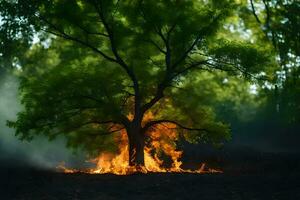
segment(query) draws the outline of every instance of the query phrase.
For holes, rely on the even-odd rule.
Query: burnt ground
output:
[[[300,199],[300,160],[296,155],[276,154],[261,154],[258,156],[234,157],[226,158],[226,161],[219,161],[224,170],[224,174],[163,174],[159,173],[153,174],[136,174],[128,176],[118,176],[109,174],[105,175],[71,174],[66,174],[40,170],[35,169],[31,167],[21,165],[12,167],[8,165],[3,166],[3,161],[0,173],[0,200],[26,200],[88,200],[141,199],[190,199],[213,200],[253,200],[260,199],[267,200],[271,199],[278,200],[284,199],[291,200],[296,200]]]

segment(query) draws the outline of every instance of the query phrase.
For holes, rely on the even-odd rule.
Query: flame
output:
[[[182,151],[176,150],[176,145],[175,143],[178,139],[178,133],[175,131],[176,125],[168,123],[166,123],[157,126],[148,132],[147,135],[149,139],[146,144],[144,150],[144,154],[145,166],[141,168],[131,167],[129,165],[128,144],[128,140],[126,132],[122,130],[116,139],[119,145],[118,144],[119,153],[117,154],[106,152],[101,153],[97,158],[90,160],[90,162],[96,163],[96,167],[91,169],[83,170],[70,169],[65,167],[64,163],[62,163],[56,168],[60,171],[67,173],[75,173],[80,172],[94,174],[103,174],[110,173],[118,175],[125,175],[137,172],[145,173],[152,172],[157,172],[161,173],[165,172],[188,173],[222,173],[222,171],[208,168],[205,163],[200,163],[198,170],[182,169],[182,163],[180,160],[183,153]],[[159,157],[163,154],[171,159],[171,167],[164,167],[164,160]],[[148,121],[154,118],[153,114],[150,112],[145,115],[143,122],[144,124]]]

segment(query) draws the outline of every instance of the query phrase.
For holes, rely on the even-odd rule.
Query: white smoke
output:
[[[83,153],[74,155],[70,150],[65,147],[65,142],[63,138],[58,138],[57,140],[49,142],[46,138],[40,136],[36,138],[31,142],[18,140],[14,133],[14,130],[6,126],[6,121],[16,119],[17,112],[21,110],[22,107],[19,102],[18,91],[18,82],[17,78],[11,75],[5,75],[0,81],[0,164],[18,165],[23,164],[31,165],[35,167],[47,168],[48,169],[55,168],[60,162],[65,162],[67,166],[74,167],[81,167],[85,164]]]

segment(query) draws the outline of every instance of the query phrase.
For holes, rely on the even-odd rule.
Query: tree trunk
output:
[[[145,165],[144,160],[144,134],[141,132],[141,128],[139,127],[133,127],[128,132],[129,151],[129,166],[142,167]]]

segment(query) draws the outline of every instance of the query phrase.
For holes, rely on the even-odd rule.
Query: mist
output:
[[[50,142],[48,139],[42,136],[38,136],[31,141],[23,141],[19,140],[15,133],[14,129],[12,129],[6,126],[6,121],[16,119],[17,112],[22,109],[18,97],[18,79],[11,75],[5,75],[0,81],[0,165],[16,166],[21,166],[28,165],[34,167],[46,169],[55,169],[60,163],[64,162],[67,167],[83,167],[88,164],[85,161],[85,156],[83,152],[76,152],[76,154],[66,147],[66,142],[62,137]]]

